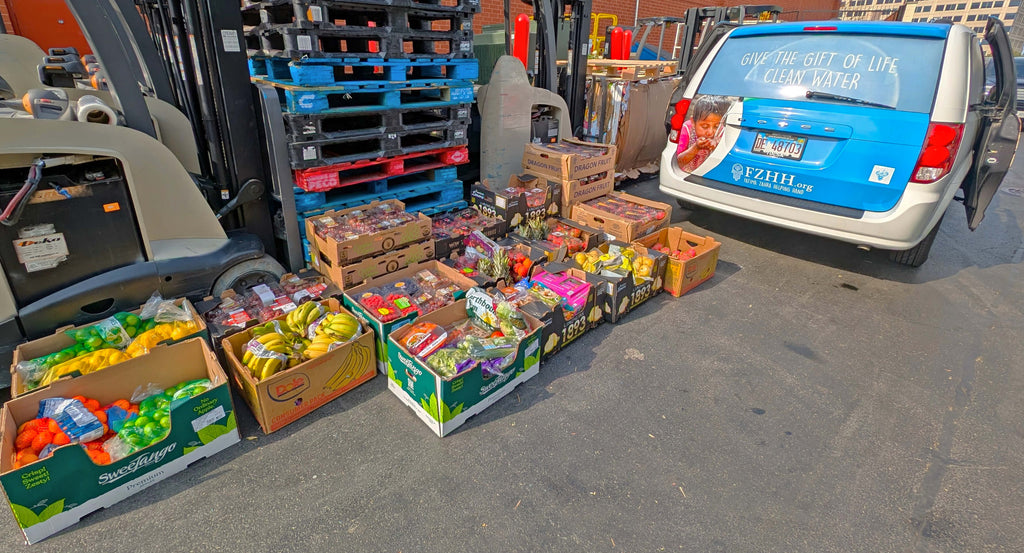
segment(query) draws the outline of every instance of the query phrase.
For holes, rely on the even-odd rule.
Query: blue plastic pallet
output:
[[[444,184],[457,180],[457,167],[452,166],[432,169],[420,172],[366,182],[327,192],[306,192],[298,187],[294,187],[296,211],[302,213],[318,210],[322,213],[325,206],[332,204],[339,198],[354,197],[362,197],[368,195],[380,196],[398,190],[404,185],[411,183],[424,183],[429,182]],[[330,209],[342,209],[334,207]]]
[[[271,83],[277,90],[285,111],[293,113],[348,113],[367,112],[400,107],[438,107],[474,102],[474,90],[472,85],[456,86],[444,86],[429,88],[398,88],[390,90],[345,90],[334,87],[302,87],[287,85],[279,85]]]
[[[479,76],[479,64],[477,59],[456,59],[426,60],[426,64],[418,60],[396,60],[384,61],[317,59],[294,61],[275,59],[264,59],[262,64],[250,62],[250,74],[254,77],[281,84],[304,86],[339,86],[370,88],[386,83],[396,87],[401,83],[410,86],[426,83],[441,83],[476,80]]]
[[[414,202],[421,197],[430,196],[435,203],[445,203],[457,201],[463,198],[464,194],[462,181],[456,180],[441,182],[424,180],[411,182],[395,187],[382,194],[364,193],[348,195],[337,195],[319,207],[299,213],[300,226],[305,226],[304,219],[322,214],[328,211],[346,209],[367,204],[375,200],[396,199],[405,202]]]
[[[440,204],[425,202],[418,204],[407,205],[406,210],[410,212],[420,212],[428,216],[439,214],[461,209],[468,207],[468,201],[461,200],[456,202]]]

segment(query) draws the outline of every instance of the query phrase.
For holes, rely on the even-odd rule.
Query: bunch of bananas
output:
[[[285,336],[275,331],[263,333],[249,341],[243,354],[242,363],[246,365],[257,380],[265,379],[279,371],[293,358],[293,352],[285,341]]]
[[[298,334],[305,334],[307,328],[324,315],[325,309],[319,303],[311,301],[300,305],[295,309],[287,314],[285,321],[288,327]]]
[[[328,314],[323,318],[314,330],[314,335],[309,344],[304,350],[303,355],[309,359],[314,359],[330,351],[332,344],[348,342],[359,330],[359,322],[355,317],[347,313],[341,312]]]

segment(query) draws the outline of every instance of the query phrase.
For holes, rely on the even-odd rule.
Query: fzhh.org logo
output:
[[[739,181],[743,175],[744,169],[742,165],[737,163],[732,166],[732,177],[735,181]]]

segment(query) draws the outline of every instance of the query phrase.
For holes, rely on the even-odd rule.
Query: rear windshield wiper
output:
[[[895,106],[870,101],[846,96],[838,95],[826,92],[808,90],[804,96],[809,99],[814,98],[820,98],[833,100],[851,103],[868,106],[877,107],[888,109],[895,109]]]

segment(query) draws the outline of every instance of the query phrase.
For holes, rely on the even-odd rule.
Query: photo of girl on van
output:
[[[694,97],[688,111],[687,118],[680,129],[676,157],[677,164],[682,171],[691,172],[698,168],[709,156],[718,144],[725,130],[724,119],[726,112],[732,104],[732,100],[726,96],[708,95]]]

